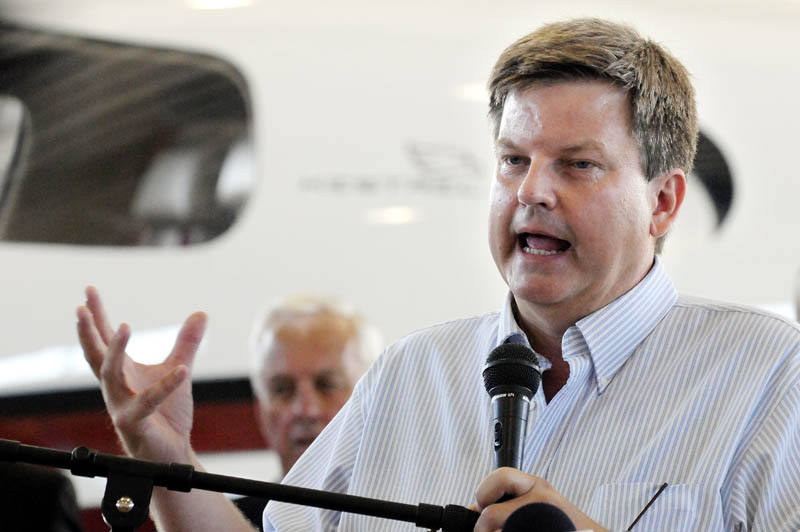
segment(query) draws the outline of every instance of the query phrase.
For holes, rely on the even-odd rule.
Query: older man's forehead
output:
[[[275,335],[270,343],[266,346],[263,374],[268,375],[282,374],[313,375],[328,373],[343,372],[348,363],[348,357],[355,355],[356,344],[354,336],[345,334],[319,335],[321,334],[305,335],[285,334],[287,335]]]
[[[323,311],[308,315],[289,316],[276,322],[272,328],[273,340],[286,344],[290,344],[298,342],[311,342],[324,343],[328,341],[335,344],[340,344],[355,335],[356,329],[355,324],[349,319],[335,313]]]
[[[346,377],[346,373],[341,366],[336,368],[294,368],[294,371],[286,368],[276,368],[271,372],[268,367],[265,371],[264,378],[268,385],[278,385],[295,383],[300,380],[307,379],[312,381],[330,379],[341,379]]]

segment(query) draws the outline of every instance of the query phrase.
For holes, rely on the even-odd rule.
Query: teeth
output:
[[[530,254],[542,256],[548,256],[563,253],[563,251],[553,250],[554,251],[540,250],[526,246],[523,247],[523,251]]]

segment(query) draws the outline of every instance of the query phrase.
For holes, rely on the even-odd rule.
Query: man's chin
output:
[[[305,444],[307,445],[297,446],[293,446],[293,454],[297,457],[301,456],[307,449],[310,445],[311,444]]]
[[[567,299],[567,291],[558,279],[528,278],[510,283],[510,289],[518,305],[529,305],[543,307],[548,307],[556,305],[563,302]]]
[[[285,469],[284,473],[291,469],[297,461],[302,455],[305,451],[305,449],[298,449],[293,447],[288,460],[283,463]]]
[[[291,448],[293,453],[298,457],[306,451],[313,441],[313,439],[309,439],[299,442],[293,443]]]

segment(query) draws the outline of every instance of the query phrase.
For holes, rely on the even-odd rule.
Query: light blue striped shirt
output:
[[[562,353],[571,370],[567,384],[546,404],[541,388],[535,397],[525,444],[522,470],[549,480],[555,488],[595,520],[613,530],[625,530],[665,481],[669,485],[633,528],[638,531],[738,530],[800,531],[800,325],[753,309],[679,296],[658,259],[646,278],[629,292],[570,327],[562,339]],[[488,352],[513,336],[525,337],[512,315],[510,294],[501,312],[442,324],[413,333],[389,347],[357,385],[351,399],[285,478],[285,483],[412,504],[473,504],[475,488],[493,469],[491,406],[481,375]],[[314,530],[371,531],[419,530],[412,524],[272,502],[265,511],[265,530],[292,531]]]

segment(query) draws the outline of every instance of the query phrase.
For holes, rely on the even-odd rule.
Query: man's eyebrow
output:
[[[345,375],[344,370],[338,369],[324,369],[314,374],[314,377],[337,377]]]
[[[566,154],[574,153],[586,150],[596,150],[605,153],[604,144],[592,139],[585,140],[570,144],[560,148],[559,151]],[[512,151],[519,151],[520,149],[518,145],[510,139],[503,137],[498,137],[495,142],[495,151],[499,151],[505,149]]]
[[[495,151],[499,151],[502,149],[506,149],[510,150],[515,151],[519,150],[519,146],[509,139],[502,137],[498,137],[495,142]]]
[[[587,150],[594,150],[602,152],[600,153],[605,153],[604,144],[595,140],[589,140],[580,142],[568,145],[562,148],[561,151],[568,154],[582,151]]]

